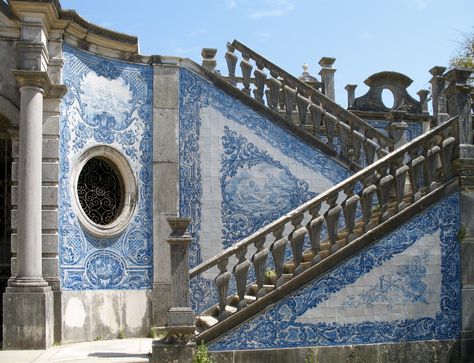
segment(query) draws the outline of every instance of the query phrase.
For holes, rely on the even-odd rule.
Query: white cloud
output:
[[[189,37],[193,38],[198,37],[204,35],[208,32],[207,29],[198,29],[189,33]]]
[[[257,19],[268,17],[273,17],[282,16],[287,14],[293,10],[295,6],[293,2],[288,0],[265,0],[263,4],[265,8],[263,9],[255,9],[249,12],[247,15],[248,18]]]

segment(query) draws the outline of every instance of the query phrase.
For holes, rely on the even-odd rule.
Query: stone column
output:
[[[429,91],[427,90],[422,89],[417,92],[417,94],[419,97],[421,105],[423,115],[427,115],[429,114],[428,107],[428,99]]]
[[[464,69],[454,69],[446,73],[448,108],[450,117],[459,116],[459,131],[460,135],[459,158],[456,165],[459,171],[461,186],[460,200],[461,206],[461,224],[459,234],[461,246],[461,272],[462,294],[461,302],[462,306],[461,362],[471,362],[474,355],[474,242],[474,151],[470,93],[473,87],[466,83],[471,71]]]
[[[49,90],[51,83],[46,72],[36,71],[13,71],[19,84],[21,93],[20,110],[19,142],[20,150],[18,173],[18,215],[16,223],[18,232],[16,249],[17,259],[15,273],[9,281],[9,285],[4,296],[4,340],[3,344],[5,349],[45,349],[53,344],[53,296],[50,287],[43,278],[42,267],[42,209],[41,205],[42,173],[42,136],[43,114],[43,98],[45,91]]]
[[[435,66],[428,71],[433,75],[430,81],[431,85],[432,100],[433,110],[433,127],[447,120],[448,118],[446,104],[446,100],[444,91],[445,85],[445,81],[443,75],[446,69],[445,67]]]
[[[181,361],[191,361],[195,349],[194,334],[195,328],[194,317],[194,313],[190,306],[189,279],[189,264],[188,257],[189,245],[193,238],[185,232],[191,222],[191,218],[168,218],[168,223],[172,230],[170,236],[166,239],[170,247],[171,289],[171,307],[168,312],[167,317],[167,335],[161,340],[157,340],[153,341],[153,350],[151,362],[162,363]]]
[[[334,101],[335,101],[335,93],[334,74],[337,70],[332,67],[336,59],[328,57],[322,57],[319,62],[319,65],[322,67],[319,73],[323,84],[323,90],[325,95]]]
[[[355,98],[355,90],[357,86],[358,85],[352,84],[347,84],[345,87],[346,92],[347,90],[348,98],[348,104],[347,108],[350,109],[354,106]]]

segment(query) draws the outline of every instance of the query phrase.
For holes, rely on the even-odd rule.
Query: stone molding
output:
[[[20,88],[21,87],[34,87],[42,89],[44,93],[44,98],[61,98],[65,95],[67,91],[67,87],[64,85],[53,85],[47,72],[39,71],[12,70],[12,74],[13,73]]]

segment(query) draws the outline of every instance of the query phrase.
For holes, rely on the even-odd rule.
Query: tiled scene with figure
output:
[[[474,254],[474,169],[472,69],[437,65],[426,71],[428,88],[411,95],[412,78],[399,72],[374,69],[363,82],[367,91],[347,83],[347,105],[336,101],[336,84],[343,70],[332,57],[321,57],[317,71],[304,64],[302,75],[294,76],[267,53],[236,40],[202,49],[200,60],[175,55],[141,55],[138,38],[93,24],[73,10],[63,8],[60,0],[12,0],[0,3],[0,204],[0,288],[2,309],[0,341],[4,351],[39,350],[50,352],[53,346],[125,338],[151,338],[149,352],[142,358],[151,362],[189,362],[204,351],[217,362],[325,362],[362,361],[467,362],[474,356],[474,276],[472,265]]]

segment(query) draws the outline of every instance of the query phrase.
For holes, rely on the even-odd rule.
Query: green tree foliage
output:
[[[452,68],[457,67],[461,67],[474,68],[474,26],[471,31],[466,33],[462,33],[463,39],[459,42],[459,46],[456,52],[456,55],[450,59],[450,67]]]

